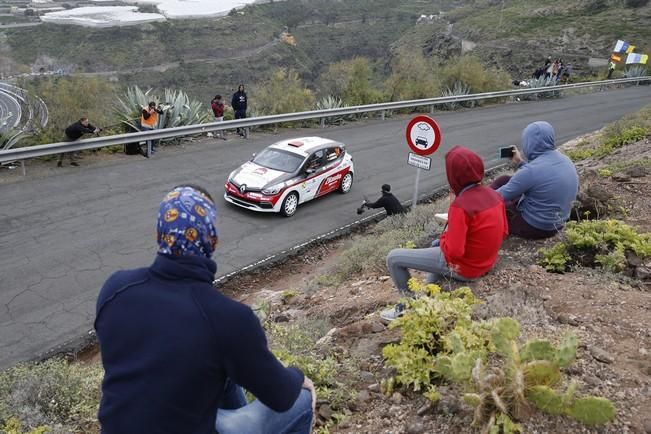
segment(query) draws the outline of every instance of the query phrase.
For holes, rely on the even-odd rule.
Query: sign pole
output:
[[[437,123],[428,116],[420,115],[413,118],[408,124],[406,131],[406,141],[411,151],[408,156],[408,164],[417,168],[413,195],[411,209],[414,210],[417,204],[418,199],[420,174],[421,169],[430,170],[432,159],[426,156],[433,154],[438,148],[441,142],[441,132]]]
[[[415,210],[415,206],[416,206],[418,198],[419,182],[420,175],[421,169],[417,167],[416,173],[414,191],[412,200],[411,211]]]

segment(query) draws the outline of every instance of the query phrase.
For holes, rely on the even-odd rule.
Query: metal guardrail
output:
[[[149,140],[165,139],[205,133],[215,131],[313,119],[325,119],[329,117],[375,112],[384,112],[392,110],[425,106],[433,106],[449,103],[470,101],[555,92],[566,90],[593,87],[599,87],[611,85],[651,81],[651,76],[639,77],[560,85],[540,88],[522,89],[474,94],[374,104],[323,110],[318,110],[260,117],[254,118],[184,126],[166,129],[130,133],[75,141],[32,146],[0,151],[0,163],[22,160],[44,156],[54,155],[65,152],[72,152],[99,148]]]

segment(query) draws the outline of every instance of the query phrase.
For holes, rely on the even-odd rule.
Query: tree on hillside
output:
[[[439,95],[440,91],[440,86],[435,72],[436,67],[431,59],[426,59],[422,53],[403,50],[393,59],[391,66],[391,74],[386,83],[387,92],[392,101],[431,98]]]
[[[377,103],[384,99],[383,92],[377,88],[370,62],[367,58],[357,57],[358,58],[338,62],[329,66],[324,73],[320,75],[321,90],[321,94],[325,96],[329,95],[340,98],[345,105],[357,105]]]
[[[471,93],[475,93],[488,92],[509,89],[511,85],[511,77],[504,71],[491,68],[486,68],[478,57],[467,55],[456,57],[448,60],[441,70],[441,88],[453,89],[457,84],[468,87]]]
[[[254,101],[255,108],[258,113],[267,115],[305,111],[312,109],[314,105],[315,98],[313,92],[305,87],[297,72],[291,69],[279,68],[274,71],[269,79],[256,89]]]
[[[116,86],[105,79],[97,77],[89,77],[71,76],[67,77],[42,78],[32,81],[25,81],[19,85],[33,94],[40,96],[48,107],[49,119],[47,127],[38,135],[25,141],[41,144],[63,141],[63,132],[68,125],[78,120],[83,116],[87,116],[94,125],[101,127],[114,124],[116,120],[110,109],[115,98]]]

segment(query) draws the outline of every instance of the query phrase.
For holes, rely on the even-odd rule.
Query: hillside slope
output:
[[[328,64],[363,55],[375,62],[380,76],[388,75],[396,49],[419,50],[442,61],[469,48],[487,63],[507,70],[517,77],[527,76],[546,56],[561,57],[579,72],[588,73],[587,62],[589,57],[607,58],[616,38],[624,39],[638,46],[639,53],[651,50],[651,7],[642,0],[626,0],[620,3],[601,0],[559,1],[507,0],[500,2],[489,0],[452,2],[445,0],[424,3],[415,0],[387,1],[286,0],[281,2],[248,6],[223,18],[198,20],[178,20],[135,27],[96,29],[46,24],[34,28],[0,30],[0,49],[3,53],[2,74],[9,75],[22,71],[54,70],[62,69],[68,72],[103,73],[124,83],[145,86],[172,86],[186,89],[193,96],[203,96],[218,88],[233,89],[239,82],[256,83],[267,77],[274,66],[295,68],[310,87],[317,88],[316,79]],[[279,36],[286,26],[295,37],[296,45],[280,44]],[[423,15],[432,15],[433,19],[417,21]],[[150,70],[133,73],[144,67]]]

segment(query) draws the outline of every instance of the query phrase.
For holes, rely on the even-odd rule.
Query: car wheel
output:
[[[296,192],[292,192],[287,195],[283,201],[280,212],[283,216],[288,217],[293,216],[296,212],[298,206],[299,198],[298,194]]]
[[[340,184],[339,191],[341,194],[345,194],[349,192],[351,190],[353,183],[353,174],[349,171],[343,178]]]

